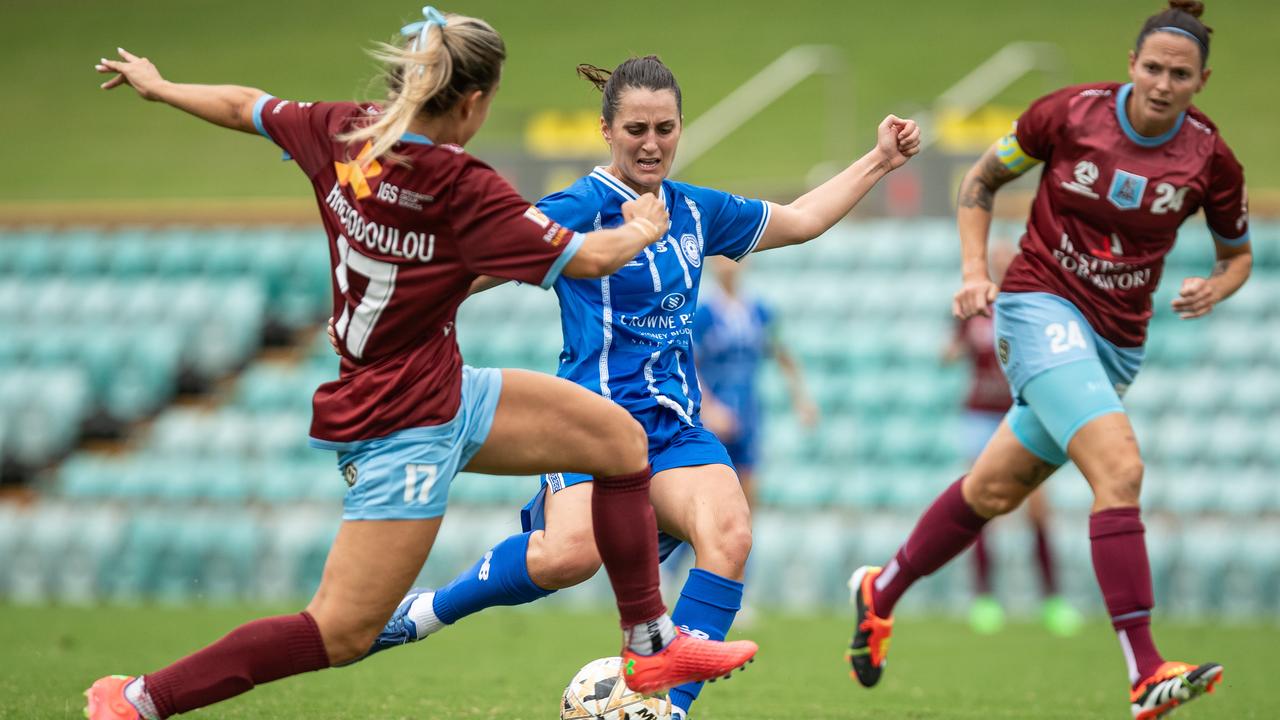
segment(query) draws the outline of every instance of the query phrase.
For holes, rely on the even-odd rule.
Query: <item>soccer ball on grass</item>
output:
[[[560,720],[671,720],[671,705],[667,699],[659,697],[646,697],[627,688],[621,674],[621,659],[617,657],[607,657],[590,662],[577,673],[563,693]]]

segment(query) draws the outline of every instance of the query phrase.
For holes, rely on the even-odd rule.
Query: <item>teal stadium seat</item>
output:
[[[26,237],[13,245],[8,254],[9,272],[13,277],[30,278],[49,274],[54,271],[57,261],[57,254],[49,235],[36,233]]]
[[[62,233],[54,243],[58,257],[58,270],[63,274],[74,277],[96,277],[102,275],[107,268],[110,249],[97,230],[85,229]]]
[[[155,260],[158,250],[158,245],[149,229],[121,229],[104,236],[104,240],[109,250],[109,255],[106,261],[106,274],[116,278],[134,278],[152,273],[155,269]]]

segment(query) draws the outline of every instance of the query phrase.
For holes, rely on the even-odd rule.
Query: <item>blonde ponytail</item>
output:
[[[420,113],[433,117],[445,114],[465,95],[477,90],[488,93],[496,86],[505,56],[505,45],[496,31],[483,20],[452,14],[441,15],[431,8],[423,8],[428,22],[407,26],[403,32],[413,35],[403,46],[380,43],[370,54],[384,65],[389,94],[382,111],[371,121],[337,136],[337,140],[358,146],[367,140],[373,144],[369,152],[361,154],[364,166],[386,155],[396,159],[390,151]]]

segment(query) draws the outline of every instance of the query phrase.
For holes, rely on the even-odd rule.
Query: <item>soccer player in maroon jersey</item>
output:
[[[971,463],[980,455],[1014,402],[996,354],[992,318],[981,313],[956,322],[955,333],[944,355],[944,360],[951,363],[966,357],[971,361],[970,386],[964,402],[962,442],[966,460]],[[1045,626],[1056,635],[1069,636],[1078,631],[1081,623],[1080,614],[1058,592],[1056,569],[1048,525],[1050,508],[1046,492],[1038,490],[1027,497],[1027,515],[1035,537],[1036,555],[1043,599],[1041,614]],[[978,535],[973,546],[975,588],[977,595],[970,610],[970,626],[979,634],[997,633],[1004,625],[1004,609],[995,595],[992,583],[992,563],[983,532]],[[1016,251],[1009,243],[1001,242],[992,247],[990,265],[992,281],[999,285]]]
[[[1252,261],[1243,170],[1212,122],[1191,101],[1208,80],[1209,29],[1200,22],[1201,2],[1172,0],[1170,8],[1146,19],[1129,58],[1130,84],[1102,83],[1064,88],[1034,102],[1017,121],[1014,131],[990,148],[961,182],[958,216],[965,280],[952,305],[959,319],[995,310],[996,351],[1017,402],[968,474],[945,491],[924,514],[896,556],[883,568],[862,567],[849,580],[858,618],[849,656],[857,679],[867,687],[879,681],[892,630],[894,603],[914,581],[937,570],[971,543],[988,520],[1011,510],[1070,458],[1094,490],[1090,537],[1096,576],[1127,664],[1133,717],[1156,718],[1212,689],[1223,674],[1220,664],[1165,662],[1149,631],[1153,592],[1138,505],[1144,463],[1119,397],[1137,374],[1162,264],[1183,221],[1202,208],[1219,258],[1208,278],[1185,278],[1171,308],[1185,320],[1204,316],[1247,281]],[[1019,254],[999,288],[988,276],[986,249],[994,194],[999,187],[1041,162],[1044,166]]]
[[[115,74],[102,87],[132,86],[144,99],[158,100],[222,127],[263,134],[287,152],[311,180],[329,240],[337,327],[342,353],[340,377],[316,391],[311,443],[334,451],[348,488],[341,527],[329,554],[320,586],[303,613],[253,621],[181,661],[143,677],[102,677],[87,691],[89,720],[160,718],[213,704],[272,680],[351,662],[365,653],[426,561],[444,513],[449,485],[460,468],[491,474],[526,475],[569,468],[595,476],[596,491],[591,506],[597,547],[614,587],[623,624],[628,686],[643,693],[721,676],[748,662],[757,648],[750,642],[719,643],[676,632],[658,592],[657,531],[649,491],[646,439],[640,426],[619,406],[566,380],[523,371],[472,368],[462,365],[454,330],[456,311],[476,276],[489,275],[550,287],[559,276],[598,277],[613,273],[666,230],[666,208],[649,194],[626,204],[621,228],[576,234],[534,209],[489,167],[461,148],[481,128],[496,90],[506,52],[501,37],[483,21],[424,8],[424,21],[405,27],[406,43],[381,48],[392,92],[386,105],[287,102],[248,87],[175,84],[164,80],[149,61],[120,50],[121,60],[102,60],[96,70]]]

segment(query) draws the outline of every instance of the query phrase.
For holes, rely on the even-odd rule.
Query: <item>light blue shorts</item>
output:
[[[482,446],[489,434],[501,393],[502,381],[501,369],[463,366],[462,373],[461,403],[455,417],[441,425],[405,429],[380,438],[348,443],[333,443],[312,438],[312,446],[337,451],[337,465],[349,487],[344,499],[343,520],[391,520],[436,518],[445,513],[449,488],[453,479]]]
[[[1050,293],[1000,293],[995,304],[995,349],[1016,401],[1007,417],[1012,431],[1026,448],[1050,464],[1062,465],[1068,460],[1065,450],[1075,433],[1092,419],[1114,412],[1124,412],[1120,399],[1136,377],[1144,356],[1144,348],[1119,348],[1096,333],[1080,311],[1071,302]]]
[[[648,436],[650,466],[653,474],[674,468],[714,464],[721,464],[735,468],[725,447],[715,435],[700,425],[691,426],[663,407],[631,414],[643,426]],[[545,528],[545,504],[547,495],[577,484],[592,481],[592,476],[576,473],[551,473],[541,476],[539,490],[521,511],[521,522],[525,532]],[[659,531],[659,561],[664,560],[682,541]]]

